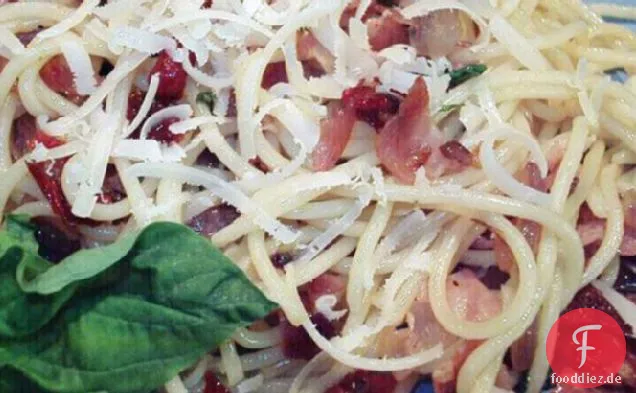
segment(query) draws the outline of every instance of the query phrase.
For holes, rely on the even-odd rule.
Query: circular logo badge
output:
[[[560,317],[552,327],[547,337],[546,350],[549,363],[558,381],[568,385],[583,388],[590,388],[613,382],[626,357],[626,343],[623,332],[620,326],[611,316],[599,310],[587,308],[581,308],[569,312]]]

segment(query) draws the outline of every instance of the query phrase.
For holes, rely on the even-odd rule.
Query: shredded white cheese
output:
[[[154,140],[130,140],[126,139],[118,142],[115,146],[111,154],[112,157],[127,158],[136,161],[141,161],[158,162],[162,161],[162,153],[160,143]]]
[[[147,117],[150,110],[158,89],[160,79],[158,74],[153,74],[150,78],[150,83],[147,91],[144,97],[144,99],[137,113],[128,126],[127,130],[123,136],[124,138],[129,136],[131,134],[140,126],[143,121]]]
[[[96,131],[89,147],[85,152],[79,153],[83,156],[82,163],[84,170],[84,175],[79,179],[79,187],[72,206],[72,213],[78,217],[89,217],[94,209],[97,200],[97,196],[101,191],[106,173],[107,166],[115,135],[119,122],[119,116],[115,114],[105,114],[99,110],[92,114],[91,119],[91,128]]]
[[[74,77],[74,81],[77,93],[84,95],[92,94],[96,90],[97,82],[95,78],[95,73],[88,53],[81,44],[76,41],[66,41],[61,44],[61,50]]]
[[[329,294],[318,297],[315,302],[315,307],[318,312],[322,314],[331,321],[337,320],[341,318],[347,314],[347,310],[339,310],[337,311],[333,309],[336,305],[338,301],[337,297],[333,294]]]
[[[177,47],[175,40],[166,36],[149,32],[141,29],[129,26],[122,26],[113,30],[112,35],[109,41],[109,48],[116,53],[122,53],[118,48],[127,48],[134,49],[140,52],[150,54],[154,54],[164,50],[174,51]]]

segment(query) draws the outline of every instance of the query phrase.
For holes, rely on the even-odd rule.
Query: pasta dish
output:
[[[573,0],[114,0],[0,1],[0,323],[0,392],[409,393],[566,392],[583,392],[574,386],[547,383],[546,337],[558,317],[569,310],[594,307],[612,316],[622,328],[628,348],[619,384],[598,386],[597,392],[633,392],[636,388],[636,83],[636,36],[627,28],[603,21],[602,17],[636,18],[634,9],[603,4],[588,6]]]

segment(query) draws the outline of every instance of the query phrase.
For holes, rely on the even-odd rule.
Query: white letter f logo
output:
[[[572,336],[572,341],[576,344],[581,346],[577,348],[577,351],[582,351],[581,362],[578,368],[580,369],[586,362],[586,354],[588,350],[595,350],[596,348],[587,345],[588,333],[589,330],[599,330],[603,327],[600,325],[586,325],[582,326],[575,331]],[[582,343],[578,342],[577,335],[583,331],[582,339]]]

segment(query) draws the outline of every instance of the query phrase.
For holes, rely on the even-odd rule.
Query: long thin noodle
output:
[[[285,320],[273,327],[262,320],[236,331],[231,339],[163,387],[169,393],[202,391],[209,370],[237,392],[323,393],[355,370],[398,373],[397,392],[408,391],[424,373],[437,382],[438,371],[465,345],[480,344],[457,369],[456,393],[501,392],[501,374],[510,345],[532,328],[537,330],[533,361],[528,373],[528,393],[539,393],[548,369],[544,345],[549,329],[581,288],[591,284],[606,290],[617,304],[627,304],[619,293],[603,286],[615,284],[621,268],[621,256],[631,254],[636,150],[636,37],[625,27],[603,23],[601,16],[636,20],[636,8],[606,4],[583,5],[577,0],[510,0],[494,1],[416,0],[396,3],[389,11],[381,1],[310,0],[296,1],[107,1],[88,0],[69,7],[70,1],[23,2],[0,5],[0,149],[0,212],[53,217],[67,210],[90,221],[60,220],[80,234],[85,247],[106,244],[158,220],[205,228],[210,238],[281,310]],[[448,279],[458,271],[500,269],[511,277],[490,295],[498,303],[497,314],[469,320],[459,314]],[[303,327],[321,352],[309,361],[288,358],[289,325]],[[429,322],[453,340],[416,345],[427,332],[417,308],[424,305],[432,310]],[[410,109],[410,88],[422,76],[429,96]],[[486,67],[458,84],[457,67],[478,64]],[[332,165],[315,171],[321,152],[335,150]],[[321,312],[337,331],[328,339],[315,314]],[[628,81],[611,80],[606,70],[625,69]],[[511,250],[510,267],[500,262],[500,242]],[[400,124],[396,147],[385,141],[395,124]],[[101,70],[92,94],[83,82]],[[446,50],[444,40],[463,36]],[[471,292],[467,303],[483,301]],[[381,40],[396,40],[377,50]],[[445,54],[431,56],[432,46]],[[396,39],[388,30],[405,33]]]

